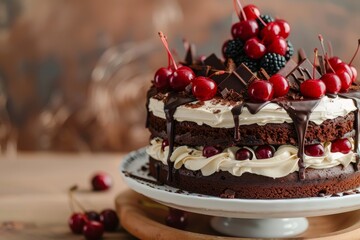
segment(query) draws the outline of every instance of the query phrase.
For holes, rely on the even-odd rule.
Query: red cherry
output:
[[[272,158],[274,154],[274,150],[273,147],[272,147],[268,145],[264,145],[257,147],[255,151],[256,158],[259,159],[265,159]]]
[[[350,75],[345,71],[339,71],[341,72],[337,72],[336,75],[340,78],[341,82],[341,92],[345,92],[350,88],[352,81]]]
[[[263,40],[264,43],[267,44],[271,43],[273,40],[274,39],[280,35],[281,29],[279,25],[275,22],[270,22],[261,30],[260,35]]]
[[[99,213],[96,212],[91,210],[92,211],[86,211],[85,214],[88,220],[94,221],[98,221],[98,222],[100,221],[100,217]]]
[[[172,208],[169,208],[169,213],[165,220],[166,224],[167,225],[174,228],[181,229],[185,229],[188,223],[187,215],[184,211]]]
[[[340,58],[334,56],[334,57],[329,58],[328,61],[332,68],[333,68],[337,65],[343,62],[342,61]]]
[[[268,53],[275,53],[280,55],[285,56],[287,51],[287,43],[285,39],[281,37],[275,37],[272,41],[267,47]]]
[[[205,146],[203,149],[202,153],[204,157],[208,158],[213,156],[222,152],[223,151],[219,148],[212,146]]]
[[[91,181],[92,185],[94,191],[104,191],[109,189],[112,185],[112,180],[110,176],[106,173],[105,173],[101,172],[103,173],[98,173],[95,175],[93,177]]]
[[[85,225],[83,229],[83,234],[86,240],[100,240],[104,232],[104,228],[102,223],[94,221],[88,221]]]
[[[339,77],[336,74],[332,73],[327,73],[322,76],[321,79],[324,83],[326,86],[326,92],[332,94],[337,94],[341,89],[341,81]]]
[[[352,145],[350,141],[346,138],[342,139],[337,139],[333,141],[332,140],[331,148],[331,152],[340,152],[344,154],[346,154],[350,152],[352,148]]]
[[[169,87],[170,86],[169,81],[170,77],[172,74],[173,73],[172,69],[163,67],[159,69],[158,69],[155,74],[154,79],[154,84],[157,89],[165,89]]]
[[[266,51],[266,47],[258,39],[254,37],[246,41],[244,48],[246,55],[253,59],[259,59],[263,57],[265,55]]]
[[[195,77],[195,75],[193,71],[189,67],[183,66],[181,67],[180,67],[176,70],[174,72],[171,76],[169,81],[172,88],[177,91],[181,91],[185,90],[186,86],[188,86]]]
[[[316,157],[323,156],[325,151],[323,145],[321,144],[312,144],[314,145],[309,145],[305,146],[304,150],[305,154],[309,156]]]
[[[341,63],[339,64],[338,64],[335,66],[334,67],[335,72],[337,73],[342,71],[346,71],[349,75],[352,81],[353,74],[352,76],[352,71],[349,65],[345,63]]]
[[[169,146],[169,141],[167,140],[163,140],[161,147],[161,150],[164,151],[165,149],[165,147]]]
[[[350,67],[352,71],[353,79],[352,77],[352,82],[356,82],[358,74],[357,70],[354,66],[350,66]]]
[[[248,94],[251,100],[255,102],[261,102],[270,101],[273,97],[274,92],[272,84],[270,82],[263,80],[253,80],[255,81],[251,82],[248,88]]]
[[[104,209],[100,214],[100,222],[103,224],[105,231],[114,231],[118,228],[119,224],[119,219],[117,214],[114,210],[110,209]]]
[[[250,4],[246,6],[243,9],[243,10],[247,18],[247,20],[255,20],[260,16],[260,12],[258,8],[254,5],[252,4]],[[242,14],[240,20],[244,20],[243,16]]]
[[[253,157],[253,155],[251,151],[245,148],[241,148],[238,150],[237,151],[235,155],[236,160],[251,160]]]
[[[290,86],[288,80],[283,76],[279,74],[276,74],[271,77],[270,76],[269,82],[273,84],[274,93],[274,97],[280,97],[285,96],[288,92],[290,88]]]
[[[70,228],[71,229],[73,233],[77,234],[81,234],[83,231],[84,226],[86,222],[86,216],[82,213],[73,213],[69,219],[68,223]]]
[[[310,79],[301,83],[300,87],[300,91],[303,96],[309,98],[313,98],[317,99],[320,98],[325,95],[326,90],[326,86],[322,80],[318,79]]]
[[[285,39],[287,39],[289,37],[291,29],[289,23],[286,21],[281,19],[277,19],[275,22],[279,25],[280,29],[280,31],[279,35]]]
[[[193,80],[192,89],[192,93],[198,100],[203,101],[209,100],[213,98],[216,95],[217,91],[217,84],[211,79],[207,77],[199,76],[201,77],[198,77]]]
[[[239,38],[244,41],[257,36],[259,31],[259,27],[256,21],[254,20],[246,20],[248,21],[243,21],[236,23],[232,26],[231,32],[234,39]]]

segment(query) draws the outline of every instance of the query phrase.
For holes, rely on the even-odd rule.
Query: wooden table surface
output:
[[[86,209],[98,211],[107,208],[115,209],[115,199],[118,194],[127,188],[121,178],[118,170],[123,154],[87,154],[83,155],[47,153],[28,153],[9,158],[0,155],[0,240],[14,240],[72,239],[85,239],[80,235],[75,235],[70,232],[67,222],[71,212],[69,205],[68,188],[75,184],[79,186],[79,190],[75,195]],[[98,171],[103,171],[109,173],[114,181],[113,187],[108,192],[91,192],[90,178]],[[104,235],[104,239],[135,239],[121,228],[118,232]]]

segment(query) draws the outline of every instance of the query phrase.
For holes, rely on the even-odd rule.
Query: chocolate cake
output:
[[[328,55],[324,48],[320,57],[315,49],[313,64],[300,49],[298,59],[292,56],[295,50],[287,38],[290,33],[290,25],[284,20],[276,20],[268,15],[260,15],[260,11],[252,4],[241,8],[235,7],[240,20],[232,26],[232,38],[223,45],[224,61],[213,54],[204,59],[198,59],[194,56],[193,47],[188,47],[186,58],[180,65],[173,59],[165,36],[160,32],[160,37],[168,53],[169,65],[157,71],[147,97],[147,127],[151,133],[150,144],[147,149],[150,174],[161,183],[191,192],[229,198],[275,199],[325,196],[360,188],[359,156],[359,141],[360,121],[359,117],[360,93],[356,80],[357,73],[355,68],[336,57]],[[319,36],[322,46],[323,39]]]

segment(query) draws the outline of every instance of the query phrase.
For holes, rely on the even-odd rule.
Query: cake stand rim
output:
[[[360,194],[349,195],[337,197],[316,197],[287,199],[228,199],[200,194],[181,192],[176,192],[177,189],[166,185],[160,186],[129,177],[124,173],[130,171],[130,167],[138,166],[137,170],[147,162],[148,156],[146,152],[146,147],[128,153],[122,160],[120,166],[120,173],[125,183],[133,190],[141,194],[165,205],[183,210],[212,216],[244,218],[281,218],[321,216],[351,211],[360,209]],[[151,176],[146,178],[154,180]]]

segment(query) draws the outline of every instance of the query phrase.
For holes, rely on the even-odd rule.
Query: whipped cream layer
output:
[[[202,102],[205,104],[199,104],[199,102],[194,102],[196,106],[183,105],[177,108],[174,117],[178,122],[189,121],[197,123],[199,125],[205,124],[212,127],[225,128],[234,128],[234,123],[233,116],[231,112],[233,106],[224,104],[219,104],[212,100]],[[345,116],[351,112],[357,110],[352,99],[336,98],[329,98],[325,96],[321,99],[319,104],[310,116],[310,120],[316,124],[319,125],[326,120],[330,119],[334,119],[340,116]],[[268,123],[291,123],[292,120],[284,109],[275,103],[270,103],[255,114],[251,114],[245,106],[239,118],[239,125],[248,125],[253,124],[264,125]],[[165,119],[164,106],[164,102],[153,98],[151,98],[149,102],[149,110],[156,116]]]
[[[235,176],[240,176],[246,172],[273,178],[280,178],[299,170],[297,153],[299,148],[291,145],[282,145],[277,150],[272,158],[266,159],[257,159],[253,150],[248,148],[253,154],[253,160],[235,160],[235,154],[239,147],[231,147],[226,149],[221,153],[207,158],[202,155],[202,148],[192,148],[185,146],[180,146],[175,148],[169,160],[174,162],[174,166],[177,170],[183,166],[187,169],[194,171],[200,170],[204,176],[208,176],[216,172],[223,171],[227,171]],[[352,151],[346,154],[338,152],[334,153],[330,151],[331,147],[331,143],[326,143],[324,156],[318,157],[313,157],[305,155],[304,162],[306,168],[323,169],[330,168],[339,165],[346,167],[352,162],[356,162],[356,154]],[[156,138],[151,140],[150,146],[147,148],[147,152],[153,159],[158,160],[167,166],[167,158],[169,151],[169,147],[165,147],[162,151],[162,139]],[[350,139],[353,145],[353,140]]]

